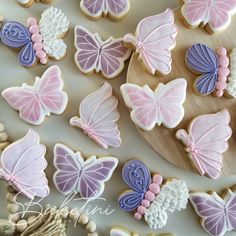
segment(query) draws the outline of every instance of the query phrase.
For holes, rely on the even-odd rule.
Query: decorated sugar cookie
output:
[[[35,197],[39,197],[43,198],[47,196],[49,192],[48,182],[45,175],[44,170],[47,166],[47,162],[45,158],[46,151],[46,147],[39,143],[39,135],[35,131],[29,130],[25,137],[7,146],[4,150],[1,155],[0,162],[0,179],[7,181],[9,185],[13,187],[17,191],[27,197],[31,199]]]
[[[185,181],[176,179],[169,180],[163,184],[163,178],[160,174],[156,174],[151,178],[150,172],[146,166],[141,161],[135,160],[131,160],[126,163],[123,168],[122,173],[122,177],[124,181],[131,189],[126,191],[121,194],[118,201],[121,208],[125,211],[131,212],[136,211],[134,215],[135,219],[140,220],[143,216],[146,222],[151,229],[161,228],[166,225],[168,218],[168,213],[172,213],[176,211],[180,211],[181,209],[185,209],[188,201],[188,188]]]
[[[110,236],[138,236],[140,235],[134,232],[132,232],[124,227],[120,226],[113,226],[111,230],[110,231]],[[174,236],[171,234],[167,233],[167,234],[165,233],[163,234],[147,234],[147,236]]]
[[[229,125],[230,121],[230,115],[227,109],[226,109],[214,114],[208,114],[199,116],[194,119],[189,126],[188,133],[182,129],[177,131],[176,137],[182,141],[185,145],[191,161],[194,167],[199,173],[201,176],[205,175],[213,179],[218,179],[221,175],[223,164],[223,153],[227,151],[229,147],[228,140],[232,134],[232,130]]]
[[[214,33],[225,30],[230,24],[231,22],[231,17],[235,14],[236,10],[236,0],[184,0],[184,4],[181,10],[182,14],[187,25],[191,27],[205,26],[210,33]]]
[[[123,39],[115,39],[111,37],[104,41],[103,41],[98,33],[92,34],[88,30],[81,26],[75,26],[75,46],[77,49],[75,56],[75,62],[78,67],[83,73],[88,74],[94,72],[98,73],[100,72],[105,78],[110,79],[115,77],[123,71],[125,62],[129,57],[131,53],[131,50],[124,46]]]
[[[81,197],[86,198],[98,198],[103,192],[105,187],[104,183],[108,181],[111,177],[118,163],[118,159],[114,157],[107,157],[97,158],[95,155],[91,156],[85,160],[80,152],[74,152],[69,148],[62,144],[56,144],[54,148],[54,165],[57,170],[55,174],[53,179],[56,187],[63,195],[66,195],[73,192],[80,193]]]
[[[227,94],[228,94],[234,98],[236,98],[236,48],[234,48],[231,53],[230,58],[230,76],[228,80],[230,82],[228,82],[226,90]]]
[[[46,65],[50,57],[51,58],[57,60],[61,59],[65,56],[67,47],[61,38],[66,34],[69,28],[69,21],[62,11],[54,7],[50,7],[43,12],[41,18],[39,22],[34,18],[28,18],[28,27],[25,26],[18,22],[12,21],[7,22],[2,25],[0,33],[1,37],[1,42],[7,46],[14,49],[20,49],[18,57],[20,64],[26,67],[31,67],[35,65],[39,62]]]
[[[230,72],[228,68],[229,64],[229,59],[227,55],[227,50],[224,48],[219,48],[216,53],[211,49],[205,45],[201,44],[195,44],[186,52],[186,62],[187,66],[197,74],[201,75],[196,79],[195,84],[195,88],[197,92],[201,95],[207,95],[213,93],[215,96],[220,97],[224,95],[224,91],[227,87],[227,77]]]
[[[128,12],[130,8],[130,4],[129,0],[81,0],[80,5],[82,11],[88,16],[93,19],[97,20],[101,18],[103,16],[107,16],[111,18],[111,19],[118,20],[128,13]]]
[[[18,2],[21,6],[25,7],[29,7],[35,2],[39,2],[39,1],[46,4],[50,4],[54,1],[52,0],[16,0],[16,2]]]
[[[70,124],[77,127],[81,128],[84,132],[86,134],[98,144],[106,149],[110,146],[113,147],[119,147],[121,144],[120,132],[118,128],[117,121],[119,120],[120,116],[117,108],[118,104],[117,98],[112,95],[112,88],[107,81],[100,89],[89,95],[83,99],[80,105],[79,114],[80,114],[80,118],[76,116],[70,119]]]
[[[148,131],[153,129],[157,123],[158,127],[162,124],[168,128],[174,128],[180,123],[184,116],[184,111],[183,104],[186,97],[186,93],[187,83],[185,79],[177,79],[170,82],[165,85],[160,83],[154,92],[148,85],[141,87],[135,84],[127,83],[121,86],[121,91],[126,104],[131,110],[131,118],[134,123],[139,127],[143,129]]]
[[[203,192],[195,192],[191,193],[189,198],[192,205],[197,215],[200,217],[201,225],[208,234],[212,236],[224,236],[227,232],[236,231],[236,198],[235,187],[232,187],[232,189],[226,189],[223,195],[219,195],[215,192],[211,192],[207,193]]]
[[[157,72],[164,75],[170,73],[171,69],[172,60],[171,55],[171,50],[175,47],[176,43],[175,39],[178,31],[177,27],[174,23],[174,15],[172,9],[167,9],[166,11],[158,15],[152,16],[145,18],[138,24],[135,35],[130,34],[124,35],[124,40],[128,45],[130,44],[136,48],[136,52],[139,58],[142,62],[147,70],[153,75]]]
[[[67,105],[68,98],[67,94],[63,90],[63,82],[60,68],[57,66],[52,66],[46,70],[41,78],[37,77],[33,86],[30,86],[24,83],[21,87],[13,87],[5,89],[2,93],[3,98],[4,97],[11,107],[18,111],[19,111],[19,115],[24,121],[33,125],[40,125],[44,120],[45,116],[50,116],[51,113],[59,115],[63,113]]]

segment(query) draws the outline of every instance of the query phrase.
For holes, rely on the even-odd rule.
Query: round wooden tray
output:
[[[173,61],[172,66],[172,71],[169,75],[161,77],[153,76],[146,72],[134,54],[133,54],[129,65],[127,77],[127,82],[136,84],[142,86],[147,83],[154,90],[160,81],[165,84],[171,80],[178,78],[184,78],[188,81],[187,96],[184,104],[185,112],[184,120],[174,129],[170,129],[160,126],[161,127],[156,126],[152,131],[145,131],[138,128],[139,131],[154,149],[157,152],[164,158],[176,166],[187,170],[194,171],[187,154],[184,149],[184,145],[177,140],[175,136],[176,131],[181,128],[186,130],[192,119],[199,115],[217,112],[224,108],[228,109],[231,115],[231,121],[230,125],[233,131],[233,134],[229,142],[230,147],[228,151],[224,153],[224,160],[223,175],[231,175],[236,174],[236,99],[226,98],[227,97],[217,98],[212,95],[206,96],[199,96],[194,93],[193,84],[196,77],[186,66],[185,61],[186,50],[196,43],[203,43],[210,47],[214,50],[220,47],[224,47],[229,51],[236,47],[236,17],[233,17],[231,24],[225,31],[214,35],[209,35],[206,30],[201,28],[191,29],[187,28],[182,21],[180,11],[175,11],[175,23],[177,24],[179,31],[177,37],[177,43],[175,48],[172,52],[172,57]]]

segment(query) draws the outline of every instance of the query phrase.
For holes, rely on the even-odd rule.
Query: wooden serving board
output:
[[[215,50],[220,47],[224,47],[229,51],[236,47],[236,16],[232,18],[231,25],[223,32],[213,35],[209,35],[206,30],[201,28],[191,29],[187,28],[182,21],[182,16],[178,10],[175,14],[175,23],[177,24],[179,31],[177,37],[177,43],[175,48],[172,52],[172,57],[173,61],[172,66],[172,72],[168,75],[161,78],[157,76],[153,76],[146,72],[134,53],[133,53],[129,66],[127,76],[127,82],[136,84],[142,86],[147,84],[154,90],[160,81],[165,84],[171,80],[178,78],[184,78],[188,81],[187,96],[184,104],[185,112],[184,120],[174,129],[170,129],[160,126],[161,127],[156,126],[152,131],[145,131],[138,128],[140,133],[149,143],[154,149],[158,153],[164,158],[176,166],[187,170],[194,171],[187,154],[184,149],[184,145],[176,139],[175,134],[177,130],[182,128],[186,130],[192,119],[199,115],[218,112],[224,108],[228,109],[231,115],[231,121],[230,125],[233,131],[233,134],[229,142],[230,147],[228,151],[224,153],[224,160],[223,175],[231,175],[236,174],[236,99],[224,97],[220,98],[214,97],[213,95],[201,96],[195,94],[193,88],[193,84],[196,77],[186,66],[185,61],[185,55],[187,50],[195,43],[203,43]]]

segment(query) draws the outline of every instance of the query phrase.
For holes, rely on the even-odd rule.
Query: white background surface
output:
[[[173,176],[185,179],[188,185],[191,190],[211,190],[219,191],[224,187],[228,187],[236,183],[236,176],[225,177],[215,181],[179,169],[170,164],[153,151],[151,147],[141,138],[130,120],[128,110],[125,106],[119,92],[119,86],[125,82],[125,72],[121,76],[110,81],[120,102],[119,109],[121,116],[119,123],[122,139],[122,144],[121,148],[104,150],[98,146],[79,130],[69,126],[68,122],[71,117],[78,114],[79,104],[84,97],[99,88],[103,84],[104,80],[100,75],[85,76],[81,74],[75,65],[73,59],[75,51],[73,36],[73,28],[76,24],[80,24],[86,27],[93,32],[99,32],[104,39],[112,35],[115,37],[122,37],[125,33],[134,32],[137,24],[144,17],[162,12],[168,7],[173,8],[178,6],[178,0],[131,0],[131,9],[128,15],[123,19],[117,23],[113,22],[108,19],[103,19],[96,22],[91,21],[82,14],[79,7],[79,0],[57,0],[54,5],[62,9],[69,18],[71,22],[70,31],[65,40],[68,46],[68,53],[65,59],[60,62],[50,62],[48,66],[37,65],[34,69],[27,69],[20,66],[17,60],[17,53],[1,44],[0,49],[0,91],[11,86],[19,86],[24,82],[33,85],[35,76],[41,76],[45,69],[50,65],[56,64],[60,66],[63,72],[65,85],[65,89],[69,95],[69,104],[64,114],[60,116],[52,116],[46,119],[44,123],[39,127],[33,127],[21,121],[17,113],[9,107],[2,97],[0,97],[0,121],[4,123],[7,131],[13,141],[24,136],[29,128],[35,129],[40,135],[42,143],[48,146],[47,158],[49,165],[46,171],[51,190],[51,195],[43,202],[47,203],[61,205],[64,199],[55,189],[52,182],[52,176],[55,170],[52,163],[53,159],[52,151],[53,147],[56,142],[62,142],[68,145],[75,150],[80,150],[86,155],[96,154],[99,155],[105,155],[109,154],[118,157],[120,162],[119,166],[109,183],[107,183],[103,197],[107,199],[105,206],[110,204],[116,211],[110,216],[93,215],[91,218],[96,221],[99,233],[103,236],[109,235],[109,231],[112,225],[120,224],[134,230],[142,235],[151,232],[145,222],[138,222],[134,220],[133,216],[120,210],[117,203],[118,194],[127,187],[121,180],[121,169],[123,164],[131,158],[136,158],[140,159],[154,172],[160,172],[166,177],[171,177]],[[179,213],[174,214],[169,217],[168,224],[161,230],[156,232],[170,232],[180,236],[197,236],[206,235],[198,223],[198,219],[190,206],[187,209]],[[34,5],[28,9],[21,8],[16,4],[14,0],[0,0],[0,10],[4,15],[5,19],[10,20],[17,20],[24,24],[29,16],[34,16],[39,18],[41,13],[47,6],[39,3]],[[7,217],[5,198],[6,191],[6,184],[0,181],[0,217]],[[67,235],[86,235],[79,228],[75,229],[71,225]],[[80,206],[79,202],[73,202],[70,206]],[[229,233],[226,235],[236,235],[236,233]],[[101,205],[99,201],[96,205]]]

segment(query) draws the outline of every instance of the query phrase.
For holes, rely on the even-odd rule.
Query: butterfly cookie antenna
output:
[[[124,36],[124,42],[127,43],[132,44],[132,45],[136,46],[137,41],[135,36],[133,34],[129,33],[125,35]]]
[[[178,130],[176,134],[176,138],[180,140],[187,146],[188,146],[188,136],[187,132],[183,129],[179,129],[181,130]]]

